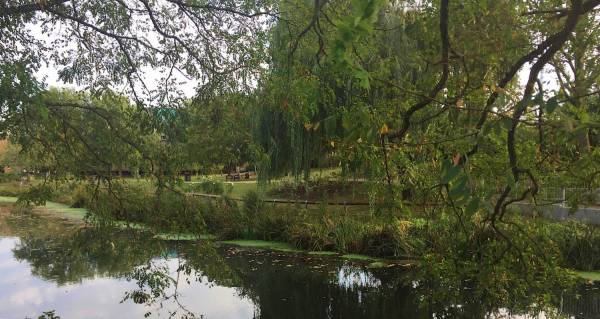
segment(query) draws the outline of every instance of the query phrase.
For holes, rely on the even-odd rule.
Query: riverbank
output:
[[[198,233],[165,231],[147,224],[136,222],[114,221],[113,226],[124,229],[131,229],[152,232],[157,239],[172,241],[186,241],[209,240],[221,245],[232,245],[254,249],[265,249],[279,251],[289,253],[298,253],[314,255],[325,255],[343,259],[364,261],[370,267],[386,267],[395,265],[410,266],[416,264],[418,261],[406,258],[402,259],[369,255],[351,252],[353,247],[347,246],[349,249],[345,251],[339,251],[323,249],[311,249],[304,248],[284,240],[265,240],[260,238],[260,234],[254,238],[250,238],[251,233],[244,238],[236,238],[232,236],[229,238],[224,238],[218,232],[212,233]],[[35,208],[62,217],[82,221],[88,210],[81,208],[71,208],[66,205],[52,202],[48,202],[45,206]],[[587,268],[586,271],[574,271],[578,276],[590,281],[595,281],[600,279],[600,272],[591,271]],[[15,203],[17,199],[14,197],[0,197],[0,202],[11,204]],[[409,228],[415,225],[404,222],[395,226]],[[333,221],[329,221],[330,227],[337,227]],[[314,227],[307,223],[305,227]],[[341,222],[348,222],[347,218]],[[403,239],[408,242],[411,239]],[[561,224],[551,224],[556,226]],[[272,212],[265,214],[274,214]],[[394,241],[393,237],[390,241]]]
[[[218,240],[216,236],[211,234],[176,233],[162,232],[157,232],[147,225],[136,223],[130,223],[122,221],[118,221],[112,226],[122,229],[130,229],[140,231],[148,231],[154,233],[153,237],[157,239],[169,241],[188,241],[209,240],[218,245],[227,245],[253,249],[263,249],[283,252],[288,253],[299,253],[311,255],[327,256],[349,260],[361,261],[367,263],[367,266],[373,268],[388,267],[397,265],[406,266],[410,266],[411,261],[389,259],[357,254],[346,254],[333,251],[311,251],[304,249],[300,249],[286,242],[248,239],[240,239]],[[85,217],[88,212],[85,208],[72,208],[64,204],[53,202],[48,202],[44,205],[31,207],[36,211],[52,215],[56,217],[63,218],[83,223]],[[0,196],[0,205],[13,205],[18,201],[18,197]]]

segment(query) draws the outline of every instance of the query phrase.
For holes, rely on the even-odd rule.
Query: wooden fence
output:
[[[303,200],[281,199],[273,199],[262,199],[263,203],[282,204],[287,204],[306,205],[304,206],[313,205],[319,205],[342,206],[368,206],[371,205],[367,202],[349,202],[345,201],[341,202],[337,201],[325,201]],[[195,197],[199,197],[216,199],[224,197],[221,195],[210,194],[196,193],[187,193],[187,195]],[[230,199],[236,201],[243,201],[243,198],[231,197],[227,197]]]

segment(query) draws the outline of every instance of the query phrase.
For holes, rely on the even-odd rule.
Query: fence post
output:
[[[567,188],[563,187],[561,189],[561,200],[562,202],[561,204],[564,208],[566,205],[566,189]]]

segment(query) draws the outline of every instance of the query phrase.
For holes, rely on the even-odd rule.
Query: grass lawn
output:
[[[251,191],[259,192],[259,187],[257,182],[255,181],[239,181],[237,182],[226,182],[225,184],[230,186],[226,186],[226,190],[227,189],[231,186],[230,191],[228,195],[235,198],[241,198],[246,194]]]
[[[591,271],[586,272],[582,271],[576,271],[576,274],[581,277],[588,280],[593,281],[600,281],[600,271],[591,272]]]
[[[58,214],[62,216],[67,217],[74,219],[82,220],[86,216],[87,210],[83,208],[72,208],[66,205],[60,203],[52,202],[46,202],[45,206],[37,206],[36,208],[45,210],[49,212]],[[18,197],[4,196],[0,196],[0,202],[5,203],[16,203]]]

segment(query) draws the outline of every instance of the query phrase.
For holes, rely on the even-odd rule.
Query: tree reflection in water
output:
[[[474,318],[491,317],[489,313],[510,314],[508,309],[478,309],[480,301],[470,300],[466,289],[463,304],[438,308],[429,303],[427,294],[417,288],[421,283],[400,267],[369,269],[359,263],[353,263],[330,257],[242,249],[229,246],[216,246],[206,242],[190,243],[155,240],[149,233],[83,227],[63,221],[49,221],[32,216],[12,217],[4,220],[0,235],[18,236],[20,240],[13,250],[14,257],[29,264],[34,275],[62,285],[82,282],[82,280],[103,277],[115,278],[135,283],[135,289],[123,292],[122,302],[144,305],[149,316],[161,313],[173,318],[201,318],[202,314],[191,310],[196,297],[186,293],[189,286],[200,285],[207,287],[231,287],[236,289],[238,300],[249,300],[254,306],[253,317],[258,319],[285,318],[427,318],[433,317]],[[597,287],[587,287],[582,299],[564,298],[555,307],[568,316],[579,318],[599,318],[600,294]]]

